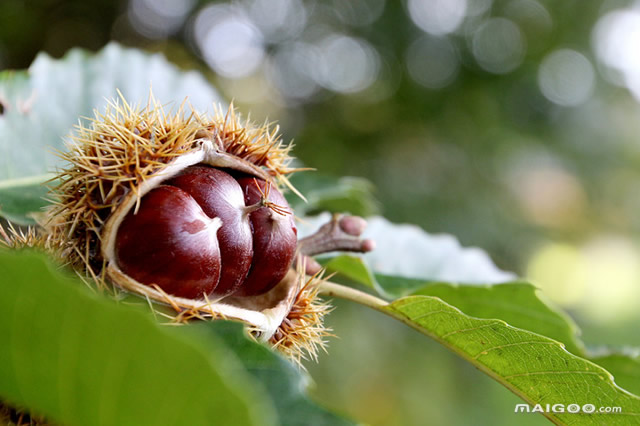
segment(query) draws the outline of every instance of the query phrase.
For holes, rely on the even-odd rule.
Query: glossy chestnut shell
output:
[[[195,165],[186,168],[142,197],[139,207],[128,212],[118,229],[115,242],[115,259],[122,271],[142,284],[158,287],[168,294],[189,299],[219,298],[232,294],[236,296],[253,296],[267,292],[282,280],[291,266],[296,251],[297,233],[292,212],[285,198],[271,182],[251,176],[203,165]]]

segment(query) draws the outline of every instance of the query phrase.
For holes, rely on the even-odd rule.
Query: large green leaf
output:
[[[562,343],[568,351],[576,355],[584,356],[584,345],[576,338],[579,331],[577,326],[569,316],[551,307],[538,298],[536,287],[524,281],[504,284],[488,286],[460,286],[441,283],[436,283],[424,285],[414,294],[434,296],[459,309],[466,314],[473,317],[489,319],[500,319],[512,326],[534,332]]]
[[[610,373],[596,364],[567,352],[560,343],[535,333],[510,326],[502,320],[472,318],[434,296],[410,296],[377,308],[441,343],[505,386],[531,405],[540,404],[544,407],[562,403],[567,411],[571,403],[583,407],[591,403],[595,409],[594,413],[544,412],[545,416],[556,423],[565,424],[623,425],[636,424],[640,419],[640,397],[622,389],[615,384]],[[620,407],[620,413],[607,413],[598,411],[607,407]]]
[[[605,368],[613,375],[617,384],[635,393],[640,395],[640,361],[637,357],[623,353],[614,353],[592,357],[585,349],[584,344],[578,337],[580,333],[578,326],[567,314],[551,306],[539,298],[539,290],[529,283],[519,282],[480,286],[476,285],[465,285],[431,282],[423,280],[403,278],[371,273],[361,259],[351,256],[337,256],[326,263],[329,269],[343,274],[354,281],[376,288],[381,294],[404,295],[409,294],[435,296],[472,317],[488,319],[500,319],[512,326],[533,332],[560,342],[571,353],[588,359]]]
[[[500,319],[512,326],[537,333],[563,343],[568,351],[576,355],[586,358],[608,370],[614,377],[616,384],[640,396],[640,358],[636,355],[613,349],[600,348],[599,352],[606,352],[606,355],[592,356],[578,337],[580,332],[576,324],[567,314],[552,307],[538,298],[539,292],[532,284],[524,282],[509,283],[489,286],[468,286],[439,283],[412,283],[420,288],[412,294],[435,296],[473,317],[489,319]],[[376,276],[383,287],[393,281],[404,281],[393,277]]]
[[[259,383],[252,380],[220,340],[186,328],[177,329],[158,325],[151,315],[133,307],[119,305],[94,295],[77,280],[60,273],[40,255],[27,252],[9,253],[0,250],[0,335],[3,341],[0,347],[0,397],[15,405],[25,407],[63,424],[78,425],[273,424],[275,416],[274,411]]]
[[[53,150],[64,150],[63,140],[81,117],[93,117],[94,109],[101,111],[109,100],[117,98],[119,89],[131,104],[146,104],[151,87],[155,97],[162,103],[176,106],[188,96],[190,104],[200,111],[211,111],[213,103],[220,101],[217,93],[199,73],[181,71],[159,54],[151,55],[111,43],[96,55],[80,49],[73,49],[59,61],[41,53],[27,71],[7,71],[0,73],[0,94],[5,104],[4,112],[0,116],[0,214],[19,223],[32,223],[29,214],[40,209],[44,202],[38,203],[42,189],[38,186],[61,164]],[[11,191],[15,185],[20,188]]]
[[[317,426],[328,425],[350,425],[354,423],[327,411],[321,408],[309,400],[305,390],[310,380],[305,373],[269,349],[250,340],[243,334],[241,324],[228,322],[216,321],[198,325],[207,329],[216,336],[223,339],[227,346],[234,351],[246,369],[264,385],[272,399],[278,412],[281,424],[295,426],[305,424]]]

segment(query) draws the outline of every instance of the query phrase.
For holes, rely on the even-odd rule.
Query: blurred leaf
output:
[[[274,416],[273,408],[260,393],[260,385],[252,381],[220,341],[206,346],[204,335],[185,328],[177,329],[158,325],[151,316],[133,308],[102,300],[89,292],[80,281],[60,274],[41,255],[28,252],[8,253],[0,250],[0,328],[0,335],[4,337],[0,350],[0,396],[14,405],[25,407],[63,424],[91,425],[96,424],[138,425],[213,424],[272,424]]]
[[[343,272],[340,268],[345,267],[345,273],[351,274],[350,278],[367,285],[375,285],[375,281],[362,269],[366,264],[373,273],[423,280],[451,282],[462,282],[468,284],[484,284],[510,281],[516,278],[514,274],[500,270],[486,253],[478,248],[464,248],[452,235],[431,235],[415,225],[395,224],[382,217],[376,216],[367,218],[368,225],[362,237],[372,239],[376,242],[376,249],[362,256],[365,262],[340,259],[329,265],[337,271]],[[324,214],[314,217],[304,217],[298,224],[299,235],[304,236],[313,232],[330,219],[330,215]],[[387,296],[397,296],[413,290],[398,288],[388,288]]]
[[[629,355],[621,354],[611,354],[609,355],[594,357],[592,360],[609,371],[614,377],[615,382],[620,386],[640,396],[640,357],[637,356],[633,357]]]
[[[377,293],[388,299],[393,299],[409,295],[429,284],[431,282],[420,279],[398,277],[381,274],[374,274],[362,256],[358,256],[346,254],[342,254],[337,256],[320,259],[322,265],[331,273],[336,272],[340,274],[334,280],[342,282],[345,277],[354,282],[375,289]]]
[[[134,49],[123,48],[112,42],[96,55],[80,49],[73,49],[59,61],[41,53],[27,71],[6,71],[0,73],[0,96],[6,109],[0,116],[0,188],[4,189],[0,195],[3,216],[21,223],[28,223],[32,221],[27,214],[42,206],[37,185],[47,179],[46,174],[54,172],[61,160],[54,154],[55,150],[64,150],[63,140],[81,117],[93,117],[95,109],[101,112],[108,101],[117,98],[118,89],[132,105],[146,103],[151,87],[157,101],[177,107],[188,96],[188,102],[198,110],[212,110],[212,104],[219,101],[218,95],[200,74],[193,72],[182,72],[160,55],[150,55]],[[20,197],[20,189],[14,189],[17,179],[30,181],[34,186],[24,192],[24,198]]]
[[[343,276],[349,278],[355,282],[377,289],[381,294],[383,291],[378,284],[375,277],[367,265],[361,257],[350,255],[339,255],[326,259],[321,259],[322,265],[326,268],[328,272],[338,272]]]
[[[340,213],[348,213],[361,216],[368,216],[378,213],[379,209],[377,200],[373,197],[374,186],[365,178],[349,177],[336,178],[309,171],[294,174],[290,179],[291,183],[306,197],[307,203],[291,192],[287,193],[287,198],[297,215],[311,215],[326,211]]]
[[[41,213],[43,208],[48,203],[44,200],[47,194],[47,187],[42,183],[51,178],[51,175],[35,176],[24,179],[6,180],[0,183],[0,215],[8,220],[21,225],[30,225],[35,224],[34,215]]]
[[[566,407],[570,404],[578,404],[581,408],[586,404],[594,404],[596,413],[543,413],[551,420],[560,424],[632,424],[640,415],[640,397],[629,393],[616,385],[608,372],[598,365],[567,352],[560,343],[535,333],[513,327],[501,320],[472,318],[434,296],[408,296],[379,309],[439,342],[493,378],[530,404],[562,404]],[[621,413],[598,413],[599,407],[621,407]]]
[[[307,424],[316,426],[329,425],[350,425],[354,423],[329,412],[310,401],[305,392],[309,379],[304,371],[297,368],[277,354],[267,348],[248,339],[244,334],[242,325],[230,322],[215,321],[197,325],[207,329],[213,334],[223,340],[226,345],[234,351],[246,369],[258,380],[264,385],[271,397],[277,410],[282,425],[296,425]]]

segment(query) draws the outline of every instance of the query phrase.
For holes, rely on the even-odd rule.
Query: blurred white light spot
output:
[[[319,62],[316,69],[316,81],[325,88],[338,92],[351,93],[360,91],[371,85],[375,80],[379,71],[379,56],[375,49],[363,40],[341,35],[332,35],[319,42]]]
[[[640,304],[640,253],[635,245],[626,238],[612,235],[605,235],[594,239],[581,247],[574,247],[562,244],[549,244],[540,249],[532,258],[528,267],[528,274],[549,298],[561,305],[574,308],[596,320],[613,323],[624,320],[636,314]]]
[[[426,32],[435,35],[442,35],[450,33],[457,29],[464,19],[467,7],[467,0],[409,0],[407,5],[410,17],[416,25]]]
[[[269,78],[286,98],[303,99],[312,96],[318,89],[318,85],[313,78],[314,68],[318,61],[318,49],[314,46],[300,42],[283,44],[273,56],[269,68]]]
[[[617,84],[626,85],[632,92],[636,99],[640,100],[640,10],[627,9],[614,11],[607,14],[598,20],[594,30],[593,41],[596,53],[601,62],[614,72],[607,75],[608,79]]]
[[[565,170],[553,168],[539,168],[528,171],[520,176],[520,180],[516,185],[519,189],[517,196],[522,206],[536,223],[549,226],[566,224],[577,219],[584,208],[586,198],[579,181]]]
[[[447,38],[440,38],[425,36],[413,42],[409,48],[406,55],[406,62],[409,73],[414,80],[425,87],[436,89],[444,87],[454,81],[458,73],[460,64],[456,49],[452,42]]]
[[[345,24],[356,26],[361,26],[370,25],[378,19],[384,10],[385,0],[334,0],[332,9]]]
[[[504,18],[492,18],[485,21],[476,31],[473,36],[472,43],[472,49],[474,56],[481,67],[487,71],[498,74],[504,74],[512,71],[518,67],[523,61],[525,50],[525,42],[524,37],[518,26],[513,22]]]
[[[553,52],[545,57],[540,66],[538,73],[538,83],[541,91],[546,98],[559,105],[566,106],[576,106],[582,104],[590,98],[594,88],[595,78],[594,71],[590,62],[585,56],[576,51],[568,49],[561,49]]]
[[[179,2],[172,0],[142,0],[150,9],[159,15],[165,17],[184,17],[189,13],[195,4],[195,0],[184,0]]]
[[[504,15],[521,24],[524,28],[539,37],[549,32],[553,26],[553,20],[550,14],[544,5],[535,0],[511,0],[505,7]]]
[[[580,280],[576,280],[573,276],[574,271],[580,260],[580,254],[577,248],[567,244],[551,243],[540,248],[532,257],[529,262],[527,269],[527,277],[533,280],[534,285],[540,287],[544,295],[554,302],[564,307],[575,307],[581,300],[584,294],[586,283]]]
[[[150,38],[164,38],[178,31],[189,13],[195,5],[195,0],[174,1],[172,0],[131,0],[128,9],[128,16],[134,29],[141,34]]]
[[[265,78],[263,74],[258,72],[251,75],[245,78],[239,79],[231,79],[225,82],[224,89],[227,96],[239,102],[255,105],[268,101],[273,102],[277,96],[272,88]],[[253,113],[254,108],[251,109]]]
[[[492,0],[474,0],[467,4],[467,8],[466,15],[470,17],[474,17],[482,15],[490,10],[493,2]]]
[[[506,167],[502,174],[503,180],[522,209],[535,224],[551,227],[557,226],[564,227],[575,224],[583,217],[586,203],[586,195],[582,185],[576,176],[566,169],[555,157],[544,151],[539,151],[531,148],[524,150],[519,150],[508,157],[504,163]]]
[[[262,36],[252,22],[241,9],[220,5],[215,5],[207,8],[200,12],[195,23],[194,33],[199,47],[205,60],[211,68],[224,77],[233,78],[239,78],[247,76],[254,72],[261,63],[265,55]]]
[[[273,43],[297,37],[304,30],[307,20],[307,11],[301,0],[252,0],[248,6],[248,12],[254,24],[260,29],[266,40]]]
[[[604,321],[614,321],[623,319],[628,315],[636,314],[640,305],[640,266],[639,262],[640,254],[637,248],[627,238],[609,235],[592,240],[583,250],[585,259],[581,278],[587,282],[587,291],[584,309],[593,316]]]

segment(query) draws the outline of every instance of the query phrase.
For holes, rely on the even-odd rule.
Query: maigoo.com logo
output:
[[[562,404],[538,404],[531,406],[528,404],[516,404],[515,409],[515,413],[573,413],[571,414],[582,413],[590,414],[595,413],[621,413],[621,407],[615,407],[607,406],[597,407],[593,404],[587,404],[581,405],[573,403],[568,405]]]

